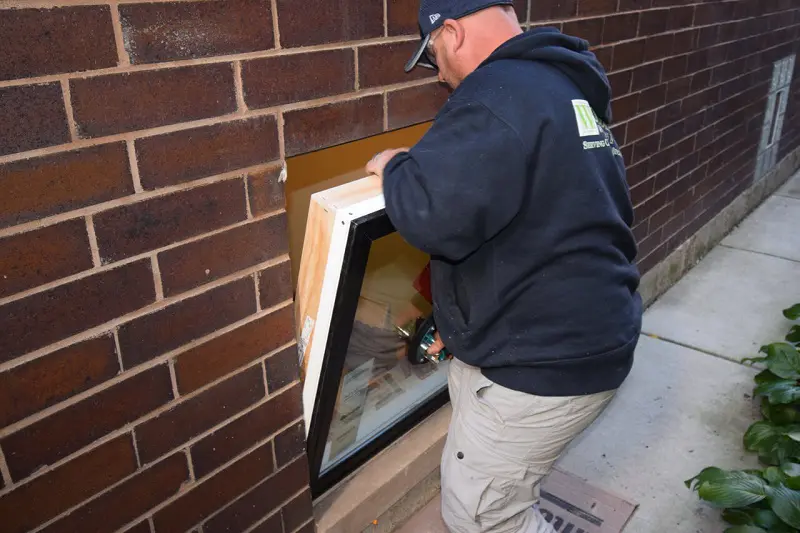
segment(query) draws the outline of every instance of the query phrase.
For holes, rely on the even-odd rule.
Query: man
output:
[[[522,33],[510,0],[422,0],[419,19],[423,41],[406,68],[426,66],[438,69],[439,79],[455,89],[428,132],[413,148],[379,153],[366,168],[382,178],[387,213],[403,238],[431,256],[434,315],[442,343],[455,355],[448,374],[453,414],[442,462],[442,515],[453,533],[553,532],[537,510],[538,484],[568,444],[598,417],[628,374],[640,332],[642,305],[637,292],[639,277],[634,261],[637,247],[630,228],[633,216],[621,153],[606,124],[610,121],[610,88],[603,70],[585,42],[548,28]]]

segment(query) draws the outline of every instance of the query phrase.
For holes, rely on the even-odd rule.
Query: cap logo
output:
[[[433,24],[441,18],[441,14],[440,13],[437,13],[429,15],[430,23]]]

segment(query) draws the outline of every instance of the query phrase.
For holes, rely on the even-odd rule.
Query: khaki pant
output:
[[[454,359],[450,362],[449,387],[453,412],[442,460],[442,516],[451,533],[549,533],[554,531],[538,512],[539,484],[568,444],[595,420],[612,399],[615,391],[580,397],[540,397],[508,389],[492,382],[483,376],[479,369]]]

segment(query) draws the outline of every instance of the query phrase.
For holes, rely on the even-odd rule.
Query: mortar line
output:
[[[89,215],[94,215],[120,207],[125,207],[145,201],[166,196],[177,193],[183,193],[207,186],[242,177],[242,173],[252,173],[270,170],[277,166],[281,161],[276,160],[265,163],[200,179],[190,182],[151,191],[146,191],[140,194],[133,194],[116,199],[81,208],[65,213],[23,223],[8,228],[0,229],[0,238],[16,235],[54,225],[63,222],[77,219]],[[254,219],[270,218],[286,210],[281,208],[263,215],[256,215]],[[217,233],[221,230],[213,230],[213,231],[189,238],[181,243],[195,241],[200,237]],[[115,262],[115,264],[130,263],[129,258]],[[157,250],[163,250],[174,247],[174,243]],[[242,225],[243,221],[227,227]],[[140,257],[150,252],[133,256]]]
[[[125,435],[130,435],[134,428],[133,424],[143,424],[159,416],[168,410],[162,408],[123,427],[102,437],[83,448],[55,462],[40,469],[17,484],[13,489],[29,484],[81,456],[88,454],[111,441]],[[79,503],[76,507],[83,505],[126,482],[143,470],[149,469],[172,456],[176,453],[180,453],[184,447],[188,448],[229,424],[251,413],[265,404],[272,399],[264,397],[232,417],[219,423],[184,443],[180,446],[169,450],[151,462],[143,465],[129,475],[92,497]],[[283,426],[264,437],[249,449],[236,456],[242,457],[260,445],[268,442],[303,419],[299,418]],[[300,381],[295,381],[276,392],[283,393],[298,385]],[[0,497],[11,491],[13,487],[7,486],[0,492]],[[204,479],[224,469],[223,465],[201,479]],[[136,454],[139,454],[135,438],[133,442]],[[71,513],[73,508],[58,517]],[[237,459],[233,458],[227,464]],[[41,527],[48,525],[44,523]]]
[[[173,396],[173,400],[177,400],[181,398],[181,394],[180,394],[178,389],[176,372],[175,367],[175,359],[171,357],[168,361],[168,366],[169,370]]]
[[[383,15],[384,33],[384,37],[388,37],[388,0],[383,0]]]
[[[197,478],[195,472],[189,445],[184,450],[187,462],[190,480],[196,482]]]
[[[135,454],[137,465],[140,469],[143,466],[140,454],[138,448],[138,444],[135,433],[135,427],[131,429],[131,438]]]
[[[126,139],[126,150],[128,155],[129,165],[135,193],[141,193],[145,192],[141,181],[138,164],[138,159],[136,153],[134,140],[130,139]]]
[[[68,79],[62,78],[60,81],[64,103],[66,117],[70,133],[71,141],[74,142],[80,139],[76,122],[74,116],[74,112],[71,100],[71,92]]]
[[[266,516],[260,519],[255,523],[251,526],[244,530],[243,533],[250,533],[277,515],[280,515],[281,511],[281,507],[279,506]],[[282,517],[279,517],[281,520],[282,522]]]
[[[237,106],[237,114],[244,115],[248,112],[248,108],[245,101],[244,94],[242,74],[242,65],[241,61],[233,61],[234,73],[234,83]]]
[[[248,225],[248,223],[260,222],[286,213],[284,208],[279,210],[256,216],[252,219],[247,219],[222,228],[153,250],[101,266],[95,269],[85,271],[50,282],[0,299],[0,306],[32,296],[75,281],[118,268],[149,258],[154,254],[170,250],[208,238],[218,235],[222,233]],[[280,259],[288,257],[286,253],[266,261],[268,263],[275,260],[275,264],[280,263]],[[186,292],[195,291],[196,287]],[[216,283],[216,279],[208,283]],[[185,293],[173,296],[177,297]]]
[[[382,100],[383,108],[383,131],[389,131],[389,123],[388,100],[388,92],[384,92]]]
[[[359,56],[358,49],[354,47],[353,49],[354,61],[354,91],[358,92],[360,89],[360,69]]]
[[[300,526],[293,531],[293,533],[298,533],[309,524],[313,522],[314,520],[313,516],[312,518],[309,519]]]
[[[259,277],[259,271],[257,271],[252,273],[254,284],[257,310],[260,311],[262,310],[260,298]]]
[[[130,58],[125,46],[125,40],[119,10],[118,1],[112,0],[109,5],[111,14],[112,23],[115,39],[116,48],[118,56],[119,66],[126,66],[131,64]]]
[[[8,489],[14,485],[5,457],[5,454],[0,446],[0,476],[4,483],[6,489]]]
[[[271,398],[275,396],[275,394],[272,394],[269,389],[267,372],[266,367],[266,361],[272,357],[278,354],[273,354],[273,355],[263,358],[261,362],[263,380],[267,398]]]
[[[95,327],[86,330],[0,364],[0,373],[17,367],[79,342],[99,336],[107,333],[112,329],[142,317],[158,312],[172,305],[202,294],[230,283],[242,280],[248,277],[256,270],[269,268],[288,261],[285,255],[277,260],[271,260],[219,279],[208,285],[202,286],[175,297],[170,297],[127,314]],[[280,309],[292,303],[292,299],[290,298],[285,301],[256,314],[263,315]],[[198,344],[199,338],[167,353],[180,353]],[[227,329],[227,326],[201,338],[210,339],[216,337],[215,332]]]
[[[285,161],[286,157],[285,134],[285,118],[283,112],[278,112],[277,115],[278,135],[279,151],[279,157],[285,169],[286,164]]]
[[[119,366],[119,370],[118,374],[124,372],[125,369],[124,366],[120,341],[119,336],[119,327],[113,329],[113,335],[118,364]]]
[[[161,301],[165,299],[163,285],[163,281],[158,260],[157,259],[157,254],[153,254],[150,259],[151,259],[151,268],[154,280],[155,292],[156,297],[156,301]]]
[[[730,245],[721,243],[720,242],[718,246],[730,249],[749,253],[758,255],[765,256],[790,262],[800,264],[800,260],[790,258],[781,256],[771,253],[753,250]]]
[[[402,82],[385,86],[361,89],[357,92],[351,92],[309,100],[305,100],[256,110],[249,110],[243,115],[235,112],[208,118],[171,124],[145,129],[88,139],[84,139],[65,145],[59,145],[36,149],[0,156],[0,164],[15,162],[28,159],[53,155],[115,142],[142,139],[172,133],[180,132],[237,121],[274,115],[281,112],[311,109],[328,105],[349,102],[380,94],[384,92],[416,87],[434,82],[432,77]]]
[[[271,0],[271,11],[273,30],[275,49],[280,51],[282,48],[280,40],[280,33],[278,17],[277,0]]]
[[[99,247],[94,224],[91,214],[84,217],[87,233],[92,258],[93,266],[97,269],[103,266],[99,251]],[[90,273],[94,273],[94,270],[89,270]]]
[[[403,35],[388,37],[382,36],[363,40],[338,42],[317,45],[286,48],[273,48],[261,51],[222,55],[190,59],[182,59],[157,63],[148,63],[132,64],[71,73],[66,74],[69,79],[78,79],[91,78],[99,76],[174,69],[192,66],[221,64],[238,60],[243,61],[273,57],[297,55],[314,52],[338,50],[356,47],[405,42],[419,40],[417,35]],[[0,81],[0,87],[47,83],[59,80],[65,74],[48,74],[46,75]],[[105,1],[102,5],[108,5]]]
[[[697,347],[690,344],[679,341],[669,338],[654,334],[642,332],[642,335],[653,339],[662,341],[706,355],[710,356],[735,364],[742,366],[748,367],[751,365],[744,364],[739,361],[724,356],[718,353],[713,352],[706,349]]]
[[[242,177],[244,184],[245,201],[247,217],[248,220],[252,220],[254,217],[251,204],[250,197],[250,190],[249,192],[250,187],[249,182],[248,175],[244,174]]]
[[[156,533],[156,531],[153,517],[152,515],[147,518],[151,533]]]

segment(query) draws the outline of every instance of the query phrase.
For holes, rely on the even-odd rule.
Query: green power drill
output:
[[[438,354],[428,354],[427,351],[430,346],[434,344],[436,327],[432,314],[426,318],[420,317],[403,327],[396,327],[398,334],[408,342],[407,357],[412,364],[417,365],[427,362],[437,364],[450,359],[452,355],[447,348],[442,349]]]

